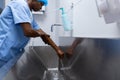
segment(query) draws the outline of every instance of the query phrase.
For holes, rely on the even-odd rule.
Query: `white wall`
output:
[[[94,0],[81,0],[81,2],[76,6],[74,8],[73,13],[74,11],[73,16],[73,36],[75,37],[79,37],[94,38],[120,38],[120,30],[118,26],[117,27],[116,23],[114,23],[106,24],[104,20],[104,18],[102,15],[101,17],[99,16],[96,4],[96,1]]]
[[[59,27],[58,29],[59,35],[60,36],[59,39],[59,45],[62,46],[66,46],[71,45],[75,38],[71,37],[70,37],[72,33],[70,32],[72,31],[64,31],[63,27]],[[72,12],[71,8],[73,0],[58,0],[59,9],[61,7],[63,7],[64,8],[67,14],[67,16],[72,23]],[[62,14],[58,13],[59,16],[56,17],[59,19],[58,23],[62,23],[61,19],[61,15]]]

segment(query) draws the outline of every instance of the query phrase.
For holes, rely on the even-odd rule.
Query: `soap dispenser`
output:
[[[68,18],[66,13],[65,12],[64,8],[60,8],[60,9],[62,12],[61,16],[62,20],[62,24],[64,28],[65,31],[71,31],[72,29],[72,27],[70,22]]]

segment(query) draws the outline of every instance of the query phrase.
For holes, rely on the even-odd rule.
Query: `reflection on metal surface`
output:
[[[65,80],[63,76],[59,71],[58,68],[52,68],[48,69],[48,71],[46,73],[46,77],[42,80]]]
[[[13,68],[9,74],[8,75],[14,74],[12,75],[16,78],[14,79],[10,78],[10,76],[8,76],[4,79],[7,80],[11,79],[14,80],[120,80],[120,40],[104,39],[84,39],[84,40],[81,45],[80,45],[75,49],[73,57],[69,59],[65,58],[62,61],[64,66],[63,66],[59,65],[58,61],[58,58],[56,54],[55,56],[55,52],[51,47],[45,46],[44,47],[42,46],[30,47],[30,51],[29,53],[25,53],[15,66]],[[65,51],[68,47],[69,46],[61,46],[62,50]],[[58,64],[59,66],[59,68],[58,69]]]
[[[71,75],[74,79],[72,80],[120,80],[120,75],[119,77],[120,71],[120,61],[119,63],[120,59],[120,40],[104,39],[85,39],[81,45],[75,49],[73,57],[69,60],[65,59],[66,60],[63,60],[65,66],[66,64],[66,67],[70,67],[69,69],[65,69],[66,74],[68,74],[71,78]]]

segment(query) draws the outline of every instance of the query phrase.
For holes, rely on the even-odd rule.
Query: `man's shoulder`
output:
[[[8,6],[12,6],[17,7],[21,6],[25,7],[27,4],[27,2],[23,0],[15,0],[11,1],[8,5]]]

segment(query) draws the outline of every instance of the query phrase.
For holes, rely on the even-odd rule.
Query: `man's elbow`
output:
[[[31,34],[29,33],[24,33],[24,36],[29,37],[31,37]]]

